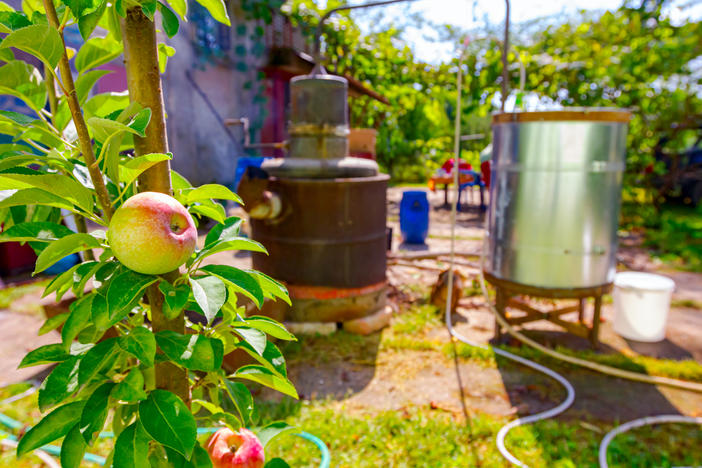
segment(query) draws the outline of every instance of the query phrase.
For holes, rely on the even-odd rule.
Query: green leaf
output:
[[[198,444],[196,444],[191,458],[188,460],[178,453],[170,449],[166,449],[169,465],[172,468],[211,468],[213,466],[207,451]]]
[[[57,439],[66,435],[78,422],[85,402],[81,401],[77,401],[62,406],[56,409],[46,416],[35,426],[30,429],[19,441],[17,449],[17,456],[19,457],[33,450],[41,447]]]
[[[107,382],[96,389],[87,400],[82,411],[79,425],[82,436],[86,443],[92,444],[104,427],[108,413],[108,406],[110,393],[115,386],[114,382]]]
[[[158,8],[161,13],[162,19],[162,26],[165,33],[171,38],[176,35],[179,29],[179,22],[178,18],[172,10],[162,2],[158,2]]]
[[[266,298],[280,298],[289,305],[291,305],[291,303],[287,289],[280,283],[261,272],[253,270],[243,270],[245,271],[257,277],[257,278]]]
[[[206,199],[216,199],[231,200],[243,205],[241,198],[225,186],[217,184],[207,184],[196,188],[184,193],[186,202],[184,204],[188,205],[194,202]]]
[[[214,276],[207,276],[199,278],[191,278],[190,281],[194,298],[202,310],[209,324],[213,321],[216,315],[226,301],[227,295],[226,288],[222,280]]]
[[[151,284],[157,281],[157,277],[144,275],[130,270],[125,270],[112,279],[108,288],[107,297],[110,321],[111,324],[115,323],[120,320],[130,311],[133,304],[143,295],[143,291]]]
[[[140,108],[137,112],[132,115],[129,113],[125,115],[120,115],[119,119],[124,118],[126,121],[127,115],[129,115],[130,121],[126,124],[132,129],[138,132],[139,136],[144,136],[151,119],[152,113],[150,108]],[[132,105],[136,105],[140,107],[137,103],[132,103]],[[172,154],[170,154],[170,155],[172,159]]]
[[[78,23],[80,33],[84,40],[88,39],[92,33],[105,12],[107,4],[107,0],[101,0],[99,6],[94,11],[79,17]]]
[[[118,93],[116,92],[101,93],[94,96],[86,101],[83,107],[84,114],[86,119],[94,116],[97,117],[105,117],[115,112],[123,109],[130,104],[128,91]]]
[[[100,5],[104,0],[65,0],[66,6],[70,9],[73,14],[75,18],[79,18],[92,12],[98,9]]]
[[[109,62],[118,57],[122,52],[122,44],[110,37],[103,38],[92,38],[86,41],[79,50],[75,58],[74,64],[79,73],[92,69]]]
[[[0,48],[0,61],[10,62],[15,60],[15,56],[13,51],[11,50],[13,49],[4,49]],[[0,43],[2,42],[2,38],[0,38]],[[0,87],[0,91],[2,89],[1,85]]]
[[[159,290],[164,294],[164,305],[163,312],[167,319],[172,319],[178,316],[185,306],[188,300],[191,288],[184,284],[174,287],[166,281],[161,281],[159,284]]]
[[[172,153],[163,154],[157,153],[153,153],[130,159],[119,167],[120,181],[128,185],[135,181],[142,173],[159,163],[172,159]]]
[[[87,447],[87,445],[81,434],[80,429],[77,423],[68,433],[62,443],[60,454],[61,468],[79,468]]]
[[[297,429],[293,426],[289,425],[283,421],[279,421],[268,424],[266,427],[256,429],[254,432],[264,448],[267,446],[270,441],[279,436],[286,433],[289,433]]]
[[[264,467],[265,468],[290,468],[289,466],[283,459],[279,458],[274,458],[269,461],[268,461]]]
[[[242,327],[248,327],[257,329],[279,339],[290,341],[296,341],[295,336],[291,333],[280,323],[268,317],[262,316],[251,316],[242,321],[238,321],[232,322],[230,326],[235,328]]]
[[[45,289],[42,297],[46,297],[53,292],[56,292],[56,300],[59,301],[64,294],[68,291],[73,283],[73,276],[76,270],[79,268],[80,264],[77,264],[70,268],[70,269],[54,278]]]
[[[140,4],[143,14],[151,21],[154,22],[154,15],[157,8],[157,4],[156,0],[147,0]]]
[[[254,405],[253,398],[248,388],[242,383],[238,382],[234,382],[226,378],[221,378],[228,395],[235,406],[244,424],[246,425],[250,423],[252,414],[254,410]]]
[[[223,356],[223,345],[220,340],[206,337],[202,335],[185,335],[171,331],[161,331],[156,334],[156,340],[159,347],[170,360],[188,369],[208,372],[217,370],[221,367]]]
[[[49,244],[37,259],[34,274],[38,273],[53,265],[58,261],[71,254],[93,248],[100,247],[100,243],[93,237],[88,234],[80,233],[76,233],[64,237]]]
[[[252,347],[249,343],[244,341],[239,343],[238,346],[243,349],[261,364],[273,372],[278,374],[282,377],[287,378],[286,364],[283,356],[279,349],[271,341],[267,341],[264,351],[260,353]]]
[[[192,188],[192,185],[181,175],[177,171],[170,170],[173,188],[177,196],[183,189]],[[182,199],[180,199],[180,200],[182,204]]]
[[[152,332],[148,329],[144,327],[137,327],[132,329],[126,337],[123,337],[119,344],[123,349],[137,358],[142,363],[147,366],[153,366],[156,350],[156,340]]]
[[[277,375],[265,367],[258,365],[248,365],[242,367],[229,377],[234,378],[239,378],[253,381],[273,389],[297,399],[299,398],[293,385],[288,380]]]
[[[223,223],[219,223],[212,227],[208,233],[205,240],[205,247],[209,247],[216,243],[226,241],[233,240],[239,237],[240,229],[242,222],[241,218],[237,217],[231,217],[226,219]]]
[[[256,277],[247,272],[228,265],[207,265],[199,269],[205,271],[214,275],[220,278],[233,287],[235,291],[242,293],[251,299],[259,308],[262,304],[264,299],[263,291]]]
[[[176,51],[174,47],[169,46],[164,43],[158,43],[158,56],[159,70],[161,74],[165,73],[167,64],[168,58],[174,56]]]
[[[154,390],[149,395],[148,399],[139,404],[139,417],[147,433],[155,440],[165,446],[169,447],[189,459],[196,444],[196,422],[190,411],[180,398],[173,393],[163,390]]]
[[[40,205],[50,206],[74,211],[74,204],[71,202],[49,192],[39,189],[25,189],[23,190],[0,190],[0,209],[15,206]]]
[[[15,30],[28,26],[32,24],[28,17],[21,13],[13,11],[6,11],[4,10],[0,12],[0,32],[4,33],[8,33]]]
[[[60,224],[48,222],[26,222],[10,227],[0,234],[0,243],[12,241],[17,242],[33,241],[48,242],[59,239],[74,232]]]
[[[219,252],[234,250],[241,250],[265,253],[267,254],[265,247],[259,243],[247,238],[241,237],[210,245],[212,246],[203,248],[196,256],[193,263]],[[192,206],[188,209],[196,208],[198,206]]]
[[[108,74],[113,73],[111,70],[92,70],[90,71],[79,75],[75,82],[76,94],[80,104],[83,105],[89,96],[92,89],[99,80],[99,79]]]
[[[150,436],[143,430],[142,425],[137,421],[123,430],[117,439],[115,446],[115,454],[113,464],[113,468],[150,468],[148,457]]]
[[[18,98],[25,102],[29,108],[37,112],[45,106],[47,99],[47,89],[41,73],[32,65],[19,60],[15,60],[0,67],[0,94],[7,94]],[[11,53],[11,49],[2,49],[0,44],[0,51],[5,51]]]
[[[256,353],[263,354],[264,350],[265,350],[267,341],[265,333],[255,329],[251,328],[235,328],[234,331],[246,342],[254,349]]]
[[[79,385],[82,386],[88,383],[100,372],[112,366],[117,355],[120,351],[117,338],[109,338],[98,343],[88,351],[82,359],[79,367],[78,380]]]
[[[208,10],[214,19],[231,27],[231,23],[228,16],[226,5],[223,0],[196,0]]]
[[[129,373],[126,378],[115,387],[112,392],[111,395],[114,399],[129,402],[134,402],[144,400],[148,397],[144,389],[144,376],[138,368],[133,368]]]
[[[0,49],[5,48],[13,47],[33,55],[53,69],[57,66],[60,59],[64,52],[63,43],[60,35],[56,29],[47,25],[33,25],[18,29],[6,36],[0,45]]]
[[[107,28],[114,39],[119,42],[123,41],[121,27],[119,19],[120,18],[116,4],[118,3],[122,3],[121,0],[118,0],[113,7],[109,8],[107,12],[108,17],[107,20]]]
[[[73,277],[74,281],[72,290],[77,297],[81,297],[83,295],[87,282],[106,264],[95,261],[90,261],[79,264],[79,266],[75,271]],[[94,312],[90,315],[95,316]],[[95,304],[93,304],[93,308],[95,308]]]
[[[41,336],[49,332],[54,330],[63,324],[69,316],[69,312],[65,312],[47,319],[40,329],[37,335]]]
[[[93,301],[96,295],[95,294],[91,294],[80,299],[70,305],[70,314],[61,332],[62,340],[66,349],[68,349],[73,341],[78,335],[87,325],[91,316],[91,312]]]
[[[107,143],[111,136],[124,132],[138,135],[141,133],[136,130],[123,123],[108,118],[90,117],[86,122],[92,131],[94,138],[100,142]]]
[[[188,207],[188,211],[192,214],[196,214],[208,217],[220,223],[224,222],[226,218],[226,213],[223,207],[217,203],[208,203],[206,204],[201,202],[200,204],[192,205]]]
[[[178,15],[184,20],[186,20],[187,8],[187,4],[185,0],[168,0],[169,4]]]
[[[41,411],[45,411],[49,408],[65,400],[78,389],[78,373],[81,360],[79,356],[72,356],[53,369],[42,385],[38,393],[38,405]]]
[[[52,344],[48,345],[45,345],[31,351],[24,357],[18,367],[18,369],[39,365],[47,364],[64,361],[70,357],[70,355],[66,350],[64,346],[60,344]]]
[[[35,175],[2,173],[0,176],[0,189],[39,189],[71,202],[88,212],[92,212],[93,206],[93,192],[75,180],[65,175],[57,174],[39,174]]]
[[[37,120],[24,114],[16,113],[18,112],[0,110],[0,116],[9,120],[22,126],[30,125]]]

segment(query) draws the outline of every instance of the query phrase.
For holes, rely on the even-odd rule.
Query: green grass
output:
[[[274,405],[262,406],[261,412],[264,419],[286,418],[287,422],[321,438],[329,446],[333,467],[471,467],[475,466],[498,467],[510,466],[497,451],[494,436],[507,419],[476,413],[466,423],[462,418],[440,410],[413,407],[375,413],[351,412],[337,402],[318,401],[298,403],[291,412],[289,404],[283,413]],[[596,467],[598,447],[603,435],[614,426],[595,422],[584,423],[579,420],[561,421],[549,420],[513,430],[507,440],[507,447],[513,454],[533,467]],[[643,428],[616,438],[610,446],[609,461],[612,467],[637,467],[682,465],[693,466],[702,462],[702,454],[698,449],[702,441],[702,431],[695,426],[666,425],[655,428]],[[319,452],[313,444],[288,434],[273,442],[269,448],[267,457],[281,456],[293,467],[316,467],[319,462]]]
[[[643,229],[645,238],[644,246],[651,250],[652,255],[673,266],[691,271],[702,272],[702,207],[694,208],[690,206],[676,205],[665,205],[658,212],[651,204],[626,203],[622,204],[622,218],[621,227],[626,231],[630,230]]]
[[[26,425],[27,429],[38,422],[42,418],[37,406],[37,392],[22,399],[0,407],[0,412],[9,417]],[[16,468],[42,468],[46,467],[40,460],[32,455],[23,456],[20,460],[16,459],[14,449],[4,448],[0,452],[0,466]],[[104,457],[108,455],[114,443],[111,439],[99,439],[94,446],[89,448],[88,452]],[[19,383],[0,389],[0,401],[29,389],[30,385],[23,383]],[[0,424],[0,431],[18,436],[18,432]],[[92,468],[100,465],[84,462],[81,467]],[[60,446],[61,440],[50,443],[51,445]],[[53,456],[57,461],[59,456]]]
[[[4,289],[0,289],[0,309],[5,309],[10,307],[13,303],[15,301],[28,294],[39,292],[48,284],[49,280],[45,279],[46,280],[41,280],[16,286],[11,286]]]

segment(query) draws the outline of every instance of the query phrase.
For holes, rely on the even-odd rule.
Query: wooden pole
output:
[[[134,136],[135,150],[137,156],[153,153],[167,153],[168,147],[164,108],[158,60],[156,32],[154,23],[145,16],[139,6],[127,10],[126,17],[122,21],[122,28],[124,43],[124,56],[130,100],[139,103],[142,107],[151,109],[152,115],[144,137]],[[188,405],[190,398],[187,371],[171,363],[156,364],[156,387],[174,392]],[[147,297],[150,305],[153,333],[167,330],[185,334],[185,321],[182,313],[176,318],[169,320],[163,314],[163,297],[156,284],[147,288]],[[151,191],[172,194],[169,160],[163,161],[146,171],[140,176],[138,185],[139,191]],[[172,282],[179,274],[176,271],[164,276]]]

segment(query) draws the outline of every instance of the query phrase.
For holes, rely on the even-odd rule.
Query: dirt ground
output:
[[[358,356],[310,362],[292,360],[288,372],[302,397],[308,399],[325,398],[337,401],[348,410],[371,411],[386,409],[400,410],[407,405],[429,405],[433,408],[458,414],[461,410],[461,393],[453,360],[434,350],[395,350],[381,346],[382,335],[378,333],[358,340]],[[677,282],[665,341],[654,344],[635,343],[619,337],[612,329],[613,310],[611,304],[604,303],[600,336],[603,352],[621,353],[627,356],[641,355],[678,360],[691,359],[702,362],[702,274],[671,270],[651,260],[636,238],[622,239],[618,257],[621,268],[661,273]],[[702,395],[689,392],[619,380],[577,369],[558,367],[576,387],[576,402],[564,417],[578,418],[585,415],[608,421],[621,421],[647,415],[670,414],[702,415]],[[533,413],[553,406],[563,398],[564,392],[554,381],[517,365],[499,360],[496,368],[461,359],[458,366],[465,404],[470,412],[483,412],[502,416]],[[35,368],[19,371],[15,368],[26,352],[38,346],[61,340],[56,331],[36,337],[44,318],[35,310],[41,293],[33,293],[17,301],[7,310],[0,310],[0,352],[4,358],[0,363],[0,385],[26,380],[45,369]],[[427,251],[432,252],[448,251],[450,243],[450,211],[443,206],[443,193],[429,193],[431,208],[429,239],[424,247],[402,246],[399,227],[399,204],[403,188],[391,188],[388,192],[388,225],[393,228],[393,252]],[[447,265],[424,259],[413,266],[392,264],[388,270],[388,281],[400,294],[400,307],[420,299],[436,279],[439,270]],[[488,343],[494,337],[494,321],[481,295],[462,298],[454,321],[458,331],[477,343]],[[480,252],[483,233],[483,215],[477,207],[477,196],[457,215],[457,250],[461,252]],[[541,342],[581,349],[589,347],[585,340],[566,334],[558,327],[546,322],[534,322],[525,327]],[[212,258],[212,262],[233,264],[242,267],[250,267],[250,257],[223,253]],[[476,258],[462,258],[461,271],[470,279],[478,273]],[[450,344],[446,330],[438,326],[429,337],[442,347]]]

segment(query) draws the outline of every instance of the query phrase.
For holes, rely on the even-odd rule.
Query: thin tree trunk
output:
[[[152,113],[144,138],[134,136],[136,155],[168,152],[168,147],[161,82],[158,64],[157,41],[154,23],[145,16],[139,6],[126,11],[126,18],[121,22],[124,41],[124,54],[130,100],[138,103],[145,108],[150,108]],[[190,398],[187,371],[169,363],[156,364],[156,387],[171,391],[189,404]],[[163,305],[164,299],[156,284],[148,288],[147,295],[151,310],[152,325],[154,333],[167,330],[185,334],[185,323],[183,314],[169,321],[163,314]],[[169,161],[164,161],[147,170],[139,179],[139,191],[151,191],[172,194]],[[172,282],[179,274],[173,271],[167,278]]]
[[[56,115],[58,108],[58,98],[56,91],[54,75],[48,71],[45,73],[45,80],[52,119],[52,124],[56,127]],[[74,217],[78,231],[82,233],[87,233],[87,226],[85,218],[75,213]],[[88,260],[94,261],[95,259],[94,253],[92,249],[88,249],[83,253]]]
[[[90,135],[78,99],[68,57],[64,43],[63,46],[64,50],[59,62],[62,87],[65,91],[68,104],[77,132],[81,152],[96,191],[98,201],[108,221],[111,219],[113,211],[110,198],[100,169],[97,164],[91,141]],[[58,30],[63,43],[63,32],[60,28],[60,24],[54,4],[51,0],[43,0],[49,24]]]

